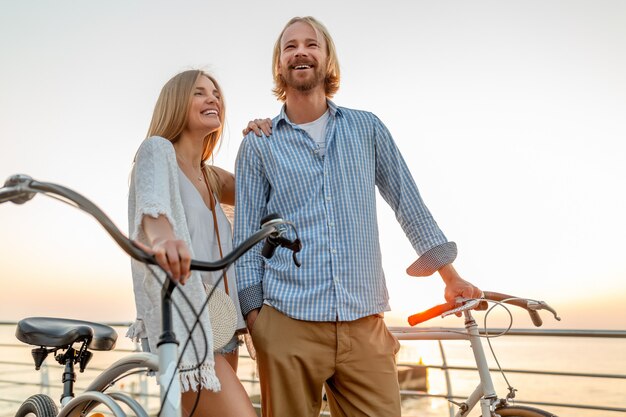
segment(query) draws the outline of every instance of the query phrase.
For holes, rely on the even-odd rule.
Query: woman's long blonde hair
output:
[[[146,137],[159,136],[169,140],[174,144],[178,141],[186,125],[195,85],[199,78],[203,76],[212,81],[218,92],[220,99],[220,106],[219,119],[221,123],[221,127],[215,131],[208,134],[204,139],[204,147],[201,159],[202,166],[207,168],[209,184],[212,190],[221,198],[221,187],[218,176],[206,161],[213,157],[214,152],[219,145],[225,120],[225,104],[220,86],[212,76],[201,70],[187,70],[172,77],[163,87],[157,100],[150,125]]]

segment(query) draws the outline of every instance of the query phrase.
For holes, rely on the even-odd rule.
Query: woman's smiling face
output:
[[[218,89],[212,81],[207,76],[200,76],[196,82],[192,94],[191,104],[188,112],[186,130],[192,131],[205,130],[204,134],[210,133],[220,128],[221,124],[220,116],[222,109],[222,103],[220,93]]]

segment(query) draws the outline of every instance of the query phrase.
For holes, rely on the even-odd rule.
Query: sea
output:
[[[503,369],[563,372],[591,374],[619,375],[623,378],[546,375],[534,375],[510,372],[505,374],[508,381],[516,390],[516,400],[543,403],[564,403],[587,407],[600,406],[626,409],[626,339],[559,337],[504,336],[490,340],[498,361]],[[43,391],[39,386],[26,384],[41,382],[42,373],[34,370],[29,347],[21,344],[14,338],[14,325],[0,325],[0,417],[12,416],[26,397]],[[398,364],[422,364],[438,366],[442,365],[442,354],[437,341],[403,341],[398,357]],[[118,327],[119,339],[115,352],[94,352],[94,357],[85,373],[78,375],[75,392],[79,392],[98,371],[136,347],[123,336],[125,330]],[[445,417],[450,415],[447,400],[440,398],[419,397],[404,399],[402,417]],[[444,355],[449,366],[470,367],[475,366],[468,341],[455,340],[442,342]],[[448,371],[453,395],[466,396],[474,389],[478,382],[477,371]],[[626,412],[537,405],[536,407],[547,409],[560,416],[577,417],[600,417],[625,416]],[[238,373],[249,393],[258,395],[258,383],[252,382],[256,377],[256,365],[248,358],[241,357]],[[430,368],[428,372],[428,394],[446,395],[446,376],[442,370]],[[52,387],[44,391],[57,401],[60,395],[61,370],[49,357],[47,376]],[[492,373],[497,393],[503,397],[508,392],[505,380],[499,373]],[[128,382],[122,382],[120,389],[138,390],[142,382],[137,377],[131,377]],[[156,395],[157,389],[154,378],[147,378],[148,390]],[[498,367],[486,342],[485,346],[491,367]],[[149,409],[158,409],[158,400],[154,398],[146,400]],[[242,353],[247,353],[244,346]]]

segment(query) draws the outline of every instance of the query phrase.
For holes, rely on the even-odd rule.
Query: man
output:
[[[312,17],[293,18],[284,28],[275,45],[273,64],[275,95],[285,103],[280,115],[273,120],[273,133],[268,137],[246,136],[241,146],[236,166],[236,194],[235,241],[240,242],[256,230],[265,215],[275,212],[295,223],[304,246],[300,256],[302,268],[293,267],[290,251],[278,249],[272,259],[264,261],[259,250],[249,252],[236,264],[241,305],[256,349],[260,375],[263,416],[312,417],[319,415],[324,385],[332,416],[400,416],[400,400],[395,361],[399,343],[388,331],[381,314],[390,309],[381,260],[376,215],[375,192],[376,187],[393,209],[408,238],[420,257],[409,269],[409,274],[426,276],[438,271],[446,285],[445,298],[452,301],[457,296],[480,297],[480,290],[459,277],[451,264],[456,256],[456,245],[445,238],[422,201],[408,169],[388,131],[379,119],[371,113],[338,107],[330,100],[339,87],[340,74],[334,44],[325,27]]]

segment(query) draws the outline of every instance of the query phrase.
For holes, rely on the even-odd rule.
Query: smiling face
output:
[[[191,103],[187,115],[187,121],[185,130],[193,132],[198,132],[206,135],[221,128],[222,124],[222,103],[220,91],[210,78],[203,75],[197,79],[192,92]]]
[[[288,90],[293,89],[302,92],[310,92],[319,87],[323,94],[326,70],[327,54],[327,47],[324,39],[309,23],[298,21],[287,27],[283,33],[280,42],[280,56],[278,68],[278,74],[284,82]]]

